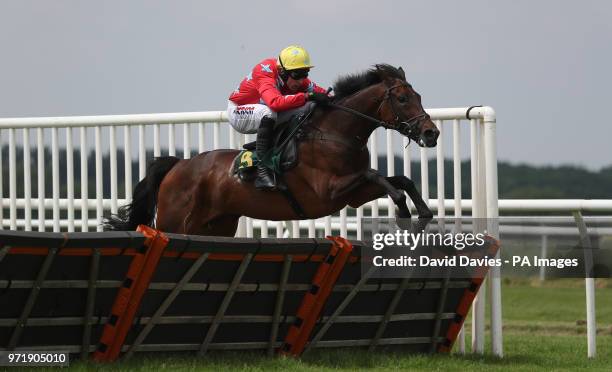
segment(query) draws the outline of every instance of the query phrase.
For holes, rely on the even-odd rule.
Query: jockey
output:
[[[229,97],[227,113],[230,125],[237,131],[241,133],[257,133],[256,148],[257,155],[261,160],[272,145],[272,138],[275,121],[283,122],[293,115],[308,109],[308,101],[326,105],[330,100],[326,90],[308,79],[309,70],[313,67],[310,63],[310,58],[308,52],[300,46],[292,45],[282,50],[278,58],[269,58],[258,63],[242,81],[239,86]],[[272,171],[264,166],[259,162],[255,188],[272,190],[276,188],[276,183]]]

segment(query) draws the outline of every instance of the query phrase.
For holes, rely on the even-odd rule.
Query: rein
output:
[[[377,124],[377,126],[383,126],[387,124],[387,123],[381,120],[379,120],[371,116],[362,113],[353,109],[340,105],[332,103],[330,103],[326,106],[335,108],[355,115],[364,119],[368,120]]]
[[[401,120],[393,100],[392,101],[390,92],[394,89],[406,85],[404,84],[398,84],[386,89],[385,94],[378,108],[377,113],[379,113],[384,102],[389,101],[392,110],[395,116],[394,122],[390,123],[362,113],[358,111],[338,104],[330,103],[327,106],[347,112],[374,123],[379,127],[397,130],[408,137],[409,141],[411,140],[410,136],[414,134],[413,132],[418,129],[418,125],[423,118],[428,118],[429,116],[426,112],[422,112],[406,120]]]

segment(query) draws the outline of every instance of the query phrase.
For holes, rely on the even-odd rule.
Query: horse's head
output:
[[[381,93],[380,104],[378,108],[378,114],[385,128],[395,130],[418,143],[422,147],[435,147],[437,143],[437,139],[440,133],[437,128],[423,108],[421,102],[421,97],[406,80],[404,71],[401,67],[397,69],[388,65],[376,65],[376,71],[382,81],[381,86]]]

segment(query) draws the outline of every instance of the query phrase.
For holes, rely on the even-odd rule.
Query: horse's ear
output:
[[[405,72],[404,71],[402,67],[400,66],[398,69],[399,72],[403,79],[406,80]]]
[[[376,72],[377,74],[382,81],[388,80],[393,78],[393,74],[389,74],[389,67],[391,66],[384,64],[377,64],[376,66],[375,64]]]

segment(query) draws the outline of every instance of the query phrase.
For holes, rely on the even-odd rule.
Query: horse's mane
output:
[[[362,73],[350,74],[339,77],[333,85],[334,88],[335,100],[340,100],[372,85],[377,84],[383,81],[384,77],[393,77],[405,80],[405,76],[403,71],[388,64],[378,64]]]

